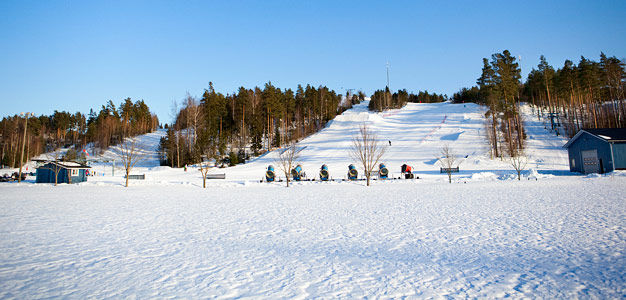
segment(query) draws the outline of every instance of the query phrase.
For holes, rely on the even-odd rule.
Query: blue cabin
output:
[[[48,162],[36,169],[36,183],[55,183],[55,174],[58,170],[57,183],[75,183],[86,182],[88,173],[91,167],[73,162]]]
[[[586,174],[593,173],[601,173],[610,172],[616,170],[626,170],[626,128],[618,128],[616,129],[585,129],[581,130],[562,147],[568,148],[570,171]]]

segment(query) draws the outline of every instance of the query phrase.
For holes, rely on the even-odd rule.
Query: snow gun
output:
[[[386,164],[381,163],[380,165],[379,163],[379,169],[378,174],[380,179],[387,179],[388,177],[389,172],[385,165]]]
[[[323,164],[320,169],[319,176],[321,181],[328,181],[329,177],[329,175],[328,168],[326,164]]]
[[[404,173],[405,179],[412,179],[414,178],[414,174],[412,174],[412,167],[408,165],[404,164],[401,167],[401,172],[403,175]]]
[[[275,176],[274,167],[273,165],[269,165],[265,174],[266,180],[268,182],[272,182],[275,180]]]
[[[357,180],[358,178],[358,172],[353,164],[351,164],[347,167],[349,168],[348,175],[348,179],[351,180]]]
[[[300,181],[304,176],[302,171],[302,167],[301,165],[297,165],[296,167],[291,170],[291,174],[293,179],[296,181]]]

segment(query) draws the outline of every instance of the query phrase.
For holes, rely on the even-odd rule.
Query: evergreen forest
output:
[[[524,143],[524,132],[519,110],[520,101],[530,103],[539,118],[544,119],[552,131],[557,135],[564,134],[572,138],[582,128],[626,128],[626,74],[625,61],[601,53],[599,62],[582,57],[577,64],[567,59],[561,68],[554,69],[544,56],[540,56],[538,66],[530,71],[524,83],[521,80],[521,71],[517,60],[507,49],[501,53],[492,54],[491,60],[484,58],[482,72],[476,81],[477,85],[470,88],[463,88],[452,96],[452,101],[456,103],[471,102],[486,105],[489,109],[486,115],[489,141],[492,157],[515,156],[523,153]]]
[[[320,130],[334,117],[366,98],[362,92],[354,94],[347,93],[346,98],[325,86],[298,85],[296,90],[277,88],[269,81],[262,89],[258,87],[250,88],[240,87],[236,93],[226,95],[216,92],[211,82],[200,99],[187,94],[180,108],[174,106],[175,118],[172,126],[168,127],[167,136],[162,139],[160,145],[161,164],[173,167],[181,167],[188,164],[194,164],[204,160],[217,159],[231,165],[244,162],[251,156],[256,156],[264,152],[302,139]]]
[[[43,153],[51,152],[60,147],[71,148],[67,153],[65,159],[73,160],[82,154],[79,152],[91,143],[96,155],[110,146],[120,143],[125,138],[147,133],[158,129],[159,123],[157,116],[152,114],[144,101],[140,100],[133,103],[131,99],[127,98],[117,108],[111,99],[97,113],[92,110],[87,115],[77,112],[73,114],[65,111],[56,111],[51,115],[41,115],[27,118],[27,126],[23,116],[17,115],[3,118],[0,122],[0,149],[1,165],[11,167],[18,167],[22,149],[24,147],[24,162]]]

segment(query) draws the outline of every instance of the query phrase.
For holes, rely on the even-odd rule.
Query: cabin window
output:
[[[575,168],[576,167],[575,163],[575,159],[571,159],[571,164],[572,168]]]
[[[71,176],[78,176],[79,174],[79,170],[77,169],[72,169],[71,172]]]

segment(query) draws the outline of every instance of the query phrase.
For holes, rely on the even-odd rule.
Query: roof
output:
[[[600,128],[596,129],[582,129],[585,131],[589,133],[597,136],[607,141],[615,142],[617,141],[621,142],[622,141],[626,141],[626,128]]]
[[[86,165],[82,165],[78,163],[74,162],[70,162],[58,161],[57,162],[53,161],[49,161],[45,164],[50,163],[55,164],[64,168],[71,169],[90,169],[91,167]]]
[[[585,132],[597,138],[606,142],[612,143],[617,142],[626,142],[626,128],[597,128],[593,129],[582,129],[563,146],[563,148],[567,148]]]

